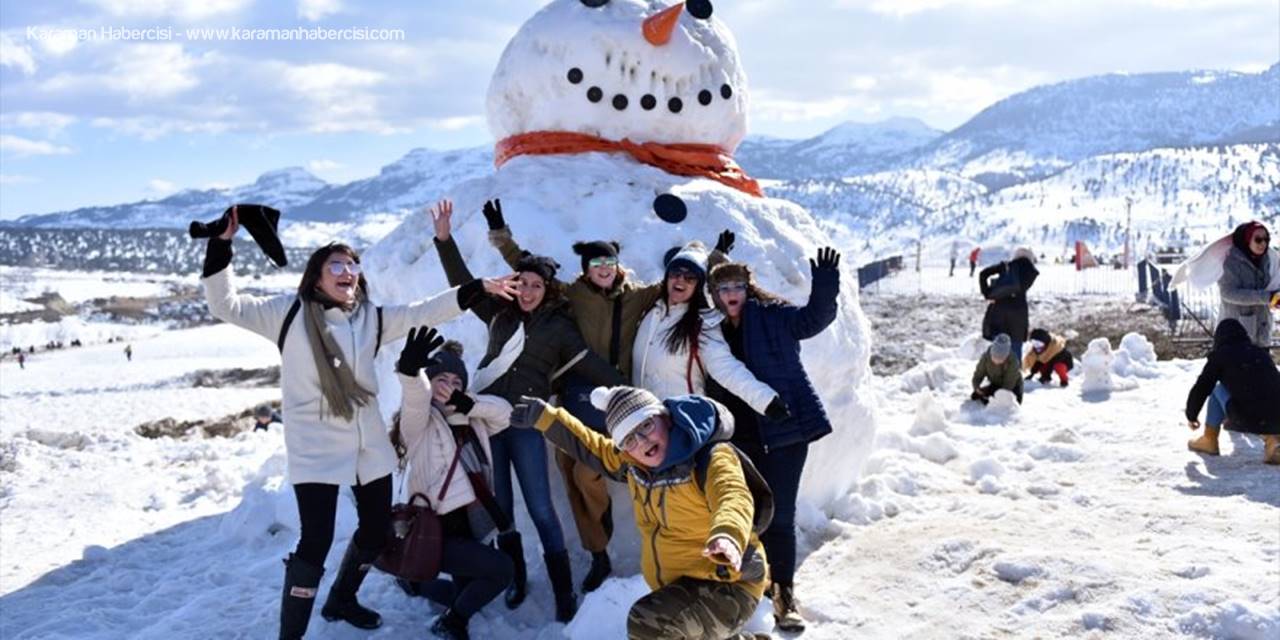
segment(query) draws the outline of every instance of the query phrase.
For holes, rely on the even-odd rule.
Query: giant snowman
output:
[[[733,36],[706,0],[675,4],[637,0],[554,0],[526,22],[505,49],[487,92],[488,123],[495,139],[495,171],[437,195],[454,201],[453,234],[471,271],[480,276],[510,272],[488,240],[482,204],[498,197],[516,240],[528,251],[552,256],[563,265],[560,280],[576,278],[580,262],[570,249],[574,241],[608,239],[622,243],[621,261],[646,283],[662,278],[664,251],[696,238],[711,246],[722,229],[734,230],[738,239],[731,258],[751,264],[763,286],[800,305],[809,297],[809,259],[829,241],[812,216],[795,203],[761,196],[757,184],[739,171],[729,158],[746,133],[749,90]],[[870,411],[858,390],[869,374],[869,329],[858,303],[857,279],[842,260],[840,311],[835,323],[820,336],[803,343],[803,360],[825,403],[836,431],[811,448],[802,489],[802,503],[828,509],[851,489],[875,433]],[[416,212],[366,253],[364,261],[375,299],[384,304],[414,300],[447,287],[426,213]],[[484,350],[484,326],[471,315],[442,327],[445,335],[464,341],[468,364],[474,367]],[[398,349],[383,349],[382,359],[392,361]],[[384,380],[381,389],[399,389],[393,380]]]

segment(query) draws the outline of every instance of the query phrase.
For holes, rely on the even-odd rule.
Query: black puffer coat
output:
[[[489,326],[486,356],[480,361],[480,367],[486,366],[496,358],[519,326],[523,323],[525,334],[524,348],[507,371],[491,383],[477,392],[501,397],[514,405],[522,395],[546,399],[552,394],[552,374],[569,363],[575,362],[568,370],[599,386],[617,386],[625,383],[623,376],[587,346],[563,299],[547,300],[531,313],[524,313],[514,304],[489,296],[485,296],[468,309]],[[454,240],[436,241],[436,246],[449,281],[469,282],[474,279],[464,261]]]
[[[1280,435],[1280,372],[1271,359],[1268,351],[1252,344],[1244,326],[1234,318],[1219,322],[1214,338],[1215,344],[1199,377],[1190,391],[1187,401],[1186,416],[1189,421],[1197,421],[1201,409],[1219,381],[1225,386],[1231,397],[1226,410],[1230,422],[1226,425],[1230,430],[1269,435]]]
[[[1029,324],[1029,312],[1026,293],[1033,285],[1040,273],[1028,258],[1018,258],[1011,261],[999,263],[986,268],[978,274],[981,293],[985,299],[992,300],[992,296],[1001,293],[992,281],[1009,273],[1016,279],[1016,287],[1012,293],[995,299],[988,306],[984,317],[982,330],[984,339],[991,340],[1000,333],[1005,333],[1015,342],[1026,342],[1028,338]]]

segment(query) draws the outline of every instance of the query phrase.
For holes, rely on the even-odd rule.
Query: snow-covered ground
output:
[[[996,637],[1202,637],[1258,639],[1280,637],[1280,470],[1262,465],[1258,440],[1224,435],[1222,458],[1204,458],[1188,452],[1180,408],[1200,361],[1150,362],[1113,343],[1111,390],[1084,392],[1079,368],[1070,387],[1029,385],[1025,405],[981,408],[964,401],[978,343],[923,346],[922,364],[900,375],[872,378],[864,390],[877,408],[878,436],[856,490],[823,504],[803,503],[798,591],[811,626],[805,638]],[[282,490],[284,459],[280,433],[244,433],[232,438],[146,439],[132,432],[138,423],[165,417],[190,419],[230,414],[278,396],[277,388],[189,388],[183,378],[198,369],[260,368],[277,362],[273,344],[240,330],[221,325],[158,333],[134,341],[134,361],[128,364],[114,344],[51,352],[19,369],[13,361],[0,362],[0,638],[274,638],[283,558],[297,539],[292,492]],[[531,599],[515,613],[493,604],[472,623],[476,638],[624,638],[626,607],[647,590],[637,571],[637,548],[627,509],[619,509],[615,550],[619,575],[584,600],[578,618],[568,627],[550,623],[551,600],[536,543],[531,541]],[[422,600],[409,600],[383,575],[372,575],[360,596],[384,614],[385,627],[372,635],[314,617],[309,638],[420,637],[434,612]],[[355,523],[354,508],[343,502],[331,564],[335,564]],[[559,506],[580,577],[586,555],[577,549],[568,510]],[[771,629],[765,602],[751,627]]]

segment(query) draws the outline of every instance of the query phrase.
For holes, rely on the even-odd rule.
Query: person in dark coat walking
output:
[[[757,413],[741,399],[716,384],[708,384],[708,395],[726,405],[736,420],[732,442],[745,452],[774,491],[775,509],[772,523],[761,537],[771,566],[773,604],[777,626],[783,631],[802,631],[805,625],[794,595],[796,552],[795,511],[800,481],[810,444],[833,431],[821,400],[801,363],[801,341],[818,335],[836,319],[838,308],[840,254],[826,247],[811,261],[812,287],[808,303],[802,307],[792,305],[757,286],[749,266],[741,263],[724,263],[712,269],[709,281],[716,304],[728,319],[721,326],[732,353],[762,382],[772,387],[792,413],[788,418],[774,420]]]
[[[1219,455],[1218,435],[1224,424],[1231,430],[1262,435],[1265,443],[1264,462],[1280,465],[1280,373],[1267,350],[1252,344],[1245,328],[1238,320],[1228,319],[1220,322],[1215,332],[1213,348],[1202,371],[1187,398],[1186,417],[1192,431],[1200,427],[1199,414],[1207,399],[1209,404],[1202,436],[1187,443],[1191,450],[1213,455]]]
[[[559,375],[572,373],[598,386],[616,386],[626,382],[621,373],[588,347],[575,322],[567,312],[567,303],[555,278],[559,266],[551,258],[529,254],[517,264],[519,294],[512,303],[489,297],[469,309],[488,326],[488,348],[472,380],[477,393],[499,396],[514,405],[524,396],[546,399],[552,394],[552,384]],[[576,599],[564,535],[552,501],[548,471],[546,441],[537,431],[514,429],[497,434],[491,439],[495,497],[508,518],[514,522],[514,499],[510,471],[514,467],[530,515],[538,532],[556,602],[556,620],[567,623],[576,612]],[[473,279],[451,235],[452,202],[443,200],[430,210],[435,228],[435,244],[449,282],[466,282]],[[525,599],[526,575],[522,541],[514,530],[499,537],[499,546],[513,559],[514,577],[506,595],[507,606],[514,609]]]
[[[1021,248],[1015,251],[1013,260],[998,263],[982,270],[979,275],[980,292],[989,303],[983,320],[982,333],[983,339],[992,340],[999,334],[1007,334],[1011,341],[1011,348],[1016,363],[1022,360],[1022,344],[1028,340],[1029,322],[1029,312],[1026,293],[1033,285],[1039,273],[1035,266],[1035,256],[1029,249]]]

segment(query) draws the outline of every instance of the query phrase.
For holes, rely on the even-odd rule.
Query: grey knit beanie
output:
[[[605,413],[605,422],[611,439],[619,449],[623,441],[644,421],[654,416],[666,413],[666,409],[654,394],[644,389],[624,386],[618,387],[596,387],[591,394],[591,401],[594,406]]]
[[[1011,353],[1011,339],[1007,334],[1001,333],[996,336],[990,348],[990,353],[993,359],[1003,359],[1008,357]]]

